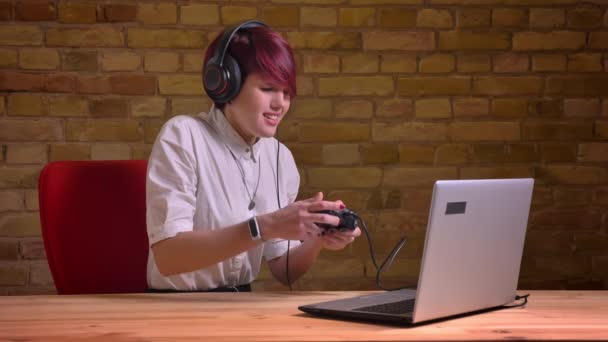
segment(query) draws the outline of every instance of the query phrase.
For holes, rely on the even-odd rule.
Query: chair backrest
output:
[[[65,294],[119,293],[144,292],[146,288],[146,269],[148,253],[148,240],[146,230],[146,218],[145,185],[147,161],[142,160],[128,160],[123,161],[61,161],[48,163],[42,171],[39,180],[39,193],[40,215],[44,244],[51,273],[58,293]]]

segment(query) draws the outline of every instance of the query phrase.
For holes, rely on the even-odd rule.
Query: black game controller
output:
[[[339,225],[335,226],[328,224],[316,223],[318,226],[328,232],[337,231],[344,232],[349,231],[353,231],[358,225],[358,215],[354,212],[347,209],[341,210],[326,210],[318,211],[318,213],[321,213],[336,216],[340,219]]]

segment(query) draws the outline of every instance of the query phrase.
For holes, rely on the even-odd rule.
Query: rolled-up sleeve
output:
[[[197,165],[192,153],[192,143],[191,132],[187,121],[174,118],[166,123],[161,130],[153,146],[148,163],[146,186],[147,224],[147,230],[150,246],[160,241],[174,236],[181,232],[193,230],[193,221],[196,205],[197,175]]]

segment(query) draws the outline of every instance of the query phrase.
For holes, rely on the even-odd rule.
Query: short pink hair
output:
[[[261,77],[287,90],[290,97],[295,97],[297,93],[296,84],[296,67],[293,52],[287,41],[278,33],[267,27],[259,26],[242,29],[235,33],[228,46],[227,53],[231,55],[238,63],[241,71],[241,79],[244,83],[249,74],[255,73],[259,73]],[[213,55],[219,40],[223,33],[222,31],[209,45],[204,58],[204,66],[208,61]],[[223,109],[224,104],[216,103],[216,107]]]

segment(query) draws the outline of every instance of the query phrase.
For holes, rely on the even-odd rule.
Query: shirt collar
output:
[[[207,120],[216,131],[222,141],[237,158],[242,157],[248,158],[252,157],[256,162],[259,157],[261,142],[260,144],[261,139],[259,137],[254,144],[250,146],[244,140],[228,121],[224,113],[213,104],[207,116]]]

